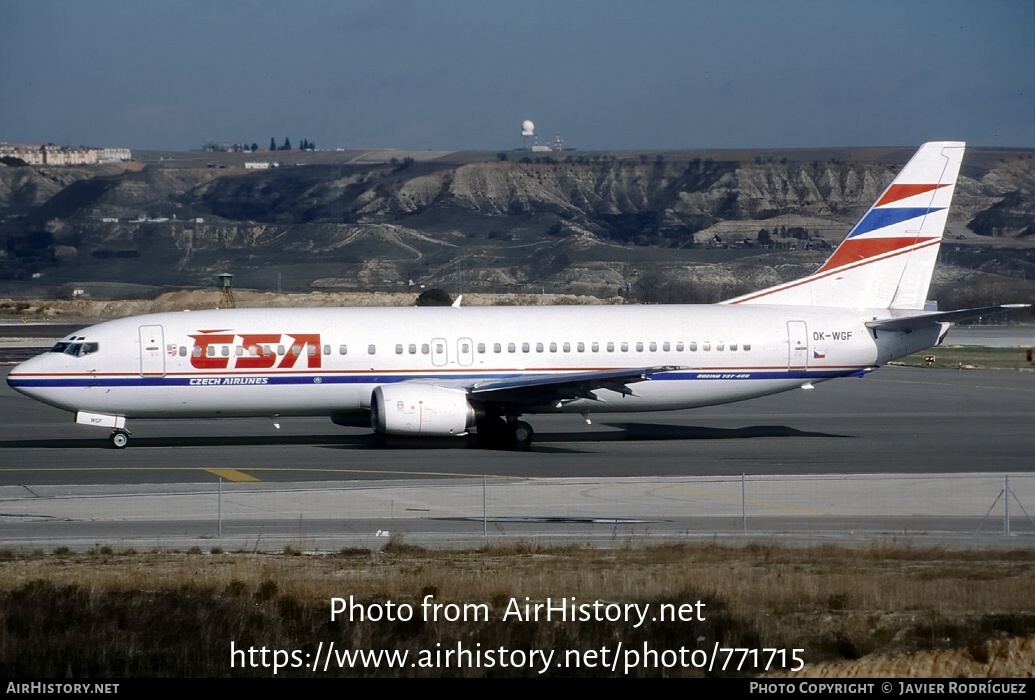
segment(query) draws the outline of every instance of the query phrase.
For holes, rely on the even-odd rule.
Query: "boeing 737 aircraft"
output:
[[[945,312],[925,311],[925,301],[965,146],[959,142],[925,143],[829,258],[810,276],[713,305],[389,308],[232,309],[155,314],[112,321],[85,328],[59,341],[51,351],[14,367],[7,378],[10,386],[27,396],[74,413],[76,422],[111,428],[111,444],[119,449],[128,445],[127,419],[323,415],[342,425],[370,424],[378,435],[458,436],[474,429],[480,444],[529,449],[534,431],[520,416],[554,412],[592,413],[669,410],[721,404],[812,386],[828,379],[864,375],[884,363],[938,344],[954,321],[1008,308],[994,307]]]

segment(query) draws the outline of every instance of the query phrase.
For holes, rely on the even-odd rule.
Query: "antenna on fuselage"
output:
[[[236,305],[233,294],[232,287],[233,274],[227,273],[222,273],[217,276],[220,293],[220,297],[219,308],[236,308]]]

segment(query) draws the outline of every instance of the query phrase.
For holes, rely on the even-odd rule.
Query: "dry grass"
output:
[[[1028,348],[998,348],[971,346],[940,346],[915,354],[889,364],[914,367],[928,367],[946,369],[976,369],[1035,370],[1035,366],[1027,360]],[[927,362],[928,357],[933,358],[933,362]]]
[[[121,552],[99,547],[90,553],[4,554],[0,567],[0,674],[10,677],[270,675],[270,669],[229,669],[229,642],[285,649],[312,649],[321,641],[353,648],[428,649],[437,643],[476,639],[486,647],[586,649],[647,642],[657,648],[729,646],[803,648],[808,671],[861,658],[905,658],[906,654],[955,650],[988,672],[989,644],[1035,636],[1035,551],[987,552],[914,549],[883,544],[861,549],[759,545],[738,548],[698,545],[602,550],[577,547],[545,548],[527,542],[472,551],[426,551],[395,542],[383,552],[347,551],[334,555]],[[581,602],[598,600],[649,604],[705,602],[705,622],[649,622],[640,629],[620,623],[505,623],[499,620],[511,597],[523,602],[526,596],[533,601],[574,596]],[[330,621],[330,598],[351,596],[367,602],[419,603],[429,592],[440,602],[487,603],[492,610],[489,622],[344,623]],[[996,675],[1018,674],[999,659]],[[482,669],[452,670],[453,675],[482,675]],[[408,674],[443,675],[441,671],[406,670]],[[598,669],[583,669],[582,675],[610,675]],[[549,673],[572,675],[572,670],[558,669]],[[1019,663],[1035,668],[1030,656]]]

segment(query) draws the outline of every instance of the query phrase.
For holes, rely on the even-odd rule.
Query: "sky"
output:
[[[521,121],[532,119],[539,144],[561,137],[565,146],[582,150],[911,146],[930,140],[962,140],[982,146],[1035,148],[1035,2],[1029,0],[525,0],[19,0],[0,0],[0,142],[195,150],[207,141],[257,143],[310,140],[318,147],[508,150],[522,146]]]

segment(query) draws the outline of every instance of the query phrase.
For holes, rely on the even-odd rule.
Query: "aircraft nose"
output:
[[[46,355],[44,354],[24,361],[16,365],[9,371],[6,379],[8,386],[20,393],[30,396],[34,396],[32,377],[40,373]]]

